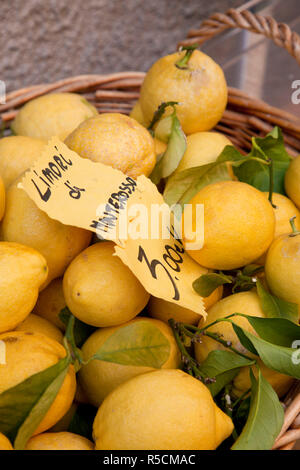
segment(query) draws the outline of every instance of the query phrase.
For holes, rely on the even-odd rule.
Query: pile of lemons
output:
[[[25,171],[38,159],[50,138],[56,135],[82,157],[111,166],[134,178],[143,175],[149,176],[154,168],[157,155],[165,151],[166,143],[154,138],[147,128],[158,106],[165,101],[178,101],[177,115],[187,139],[186,150],[175,173],[215,161],[226,145],[232,145],[227,137],[211,130],[221,118],[227,104],[227,87],[222,69],[209,57],[196,49],[186,65],[183,51],[161,58],[149,70],[142,85],[140,99],[129,117],[118,113],[98,114],[97,109],[80,96],[72,93],[54,93],[34,99],[21,108],[12,125],[13,136],[0,138],[0,340],[6,345],[6,362],[0,365],[0,394],[37,373],[55,364],[67,354],[63,344],[64,326],[58,314],[67,306],[74,317],[96,328],[82,346],[83,358],[91,357],[114,332],[123,326],[141,321],[141,311],[145,321],[155,325],[170,343],[169,357],[160,370],[95,360],[83,365],[77,375],[72,364],[54,401],[25,447],[30,450],[153,449],[216,449],[233,431],[232,421],[215,403],[207,387],[200,381],[181,370],[180,352],[168,322],[169,318],[195,325],[199,323],[199,314],[148,294],[141,283],[114,253],[114,243],[108,241],[97,243],[91,232],[53,220],[40,210],[19,185]],[[191,204],[204,204],[205,239],[204,248],[187,253],[207,271],[236,269],[259,260],[265,265],[265,279],[272,293],[283,299],[300,304],[300,236],[290,237],[289,219],[295,216],[296,229],[300,227],[300,156],[291,163],[286,175],[285,186],[287,196],[273,194],[273,208],[266,194],[247,184],[237,181],[229,170],[231,180],[207,185],[192,198]],[[223,297],[223,290],[221,286],[203,301],[208,313],[207,323],[235,312],[264,317],[255,289]],[[79,402],[88,403],[98,408],[93,427],[93,442],[68,430],[68,414]],[[286,392],[292,379],[262,366],[262,372],[280,396]],[[223,322],[215,325],[211,330],[222,335],[237,348],[241,347],[230,323]],[[209,352],[222,346],[205,336],[202,343],[195,346],[196,357],[201,362],[208,356]],[[249,374],[243,368],[233,381],[237,397],[249,388]],[[0,449],[13,449],[10,441],[0,433]],[[240,316],[235,322],[254,333],[248,322]],[[189,242],[184,234],[183,243]]]

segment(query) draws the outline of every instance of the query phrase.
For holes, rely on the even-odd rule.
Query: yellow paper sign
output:
[[[57,138],[52,138],[42,155],[30,170],[26,172],[20,185],[41,210],[45,211],[50,217],[68,225],[72,225],[96,232],[99,237],[116,243],[115,252],[132,271],[150,294],[178,304],[206,317],[202,299],[192,288],[192,282],[206,271],[186,254],[181,241],[177,236],[169,209],[155,185],[145,176],[139,176],[136,180],[109,166],[82,158],[72,151]]]

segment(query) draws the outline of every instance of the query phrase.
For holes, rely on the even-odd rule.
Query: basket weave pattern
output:
[[[36,97],[52,92],[73,92],[80,93],[98,109],[99,113],[110,112],[117,112],[128,114],[139,97],[139,91],[145,75],[143,72],[130,71],[119,73],[100,75],[82,75],[64,79],[51,84],[44,84],[27,87],[7,94],[5,104],[0,105],[0,113],[1,123],[4,128],[8,128],[10,122],[16,115],[20,107],[28,101]],[[300,119],[289,113],[267,104],[261,100],[250,97],[242,91],[234,88],[229,88],[228,105],[220,122],[215,126],[215,130],[219,131],[228,136],[234,145],[243,153],[247,153],[251,148],[251,137],[262,137],[272,129],[274,125],[279,125],[282,129],[287,150],[292,156],[297,156],[300,152]],[[293,58],[300,64],[300,36],[292,31],[286,24],[278,23],[272,18],[255,15],[248,11],[239,12],[231,8],[226,14],[216,13],[202,23],[199,28],[189,32],[186,39],[179,43],[178,47],[197,43],[200,44],[230,28],[244,29],[254,33],[263,35],[272,40],[278,46],[286,49]],[[273,449],[291,450],[296,440],[300,439],[300,382],[296,380],[290,391],[284,399],[285,418],[283,427],[274,445]]]

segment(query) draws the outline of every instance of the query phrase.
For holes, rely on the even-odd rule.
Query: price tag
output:
[[[48,216],[65,224],[79,227],[96,232],[99,237],[116,242],[115,253],[128,266],[150,294],[190,309],[205,317],[206,315],[202,299],[192,288],[192,282],[207,270],[196,263],[185,252],[181,240],[176,238],[176,233],[170,212],[154,184],[144,176],[139,176],[136,180],[109,166],[81,158],[57,138],[52,138],[42,155],[27,172],[19,185],[37,205],[40,209],[46,212]],[[163,213],[170,217],[162,217],[157,224],[157,213],[162,206]]]

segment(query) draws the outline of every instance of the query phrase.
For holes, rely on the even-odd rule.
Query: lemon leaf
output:
[[[207,378],[215,379],[215,381],[207,385],[213,396],[217,395],[223,387],[232,381],[239,372],[241,367],[249,366],[255,363],[255,361],[246,358],[230,351],[215,350],[210,352],[205,360],[201,365],[200,370]]]
[[[55,399],[61,387],[67,373],[68,367],[66,366],[48,386],[43,393],[40,398],[35,404],[30,411],[28,415],[18,430],[14,443],[15,450],[23,450],[25,447],[27,442],[36,429]]]
[[[231,448],[233,450],[267,450],[271,449],[281,429],[284,418],[284,413],[283,408],[276,393],[271,386],[263,376],[260,370],[258,372],[258,379],[256,380],[250,368],[251,385],[251,398],[249,416],[241,434]]]
[[[20,449],[24,448],[28,439],[40,423],[55,399],[60,388],[70,363],[70,359],[66,357],[54,365],[38,373],[31,376],[24,381],[0,394],[0,432],[8,436],[11,441],[15,441],[15,445]]]
[[[297,353],[297,349],[272,343],[266,340],[256,336],[240,327],[234,323],[232,323],[234,330],[243,346],[251,352],[258,355],[264,364],[271,369],[283,374],[285,374],[295,378],[300,379],[300,369],[298,356],[296,357]],[[272,321],[277,320],[286,321],[282,319],[262,319]],[[249,317],[248,321],[254,317]],[[296,326],[291,321],[291,325]],[[293,341],[295,341],[296,337]]]
[[[273,344],[281,346],[290,347],[294,340],[300,340],[300,326],[294,323],[287,319],[279,318],[264,318],[251,316],[243,314],[238,314],[246,318],[253,328],[261,338]]]
[[[75,317],[74,328],[74,337],[76,345],[76,346],[81,347],[82,345],[86,340],[96,329],[96,328],[81,321]],[[69,322],[69,320],[72,314],[68,308],[69,307],[66,307],[62,309],[58,315],[63,324],[67,326]]]
[[[273,174],[274,182],[273,191],[285,195],[284,182],[285,173],[291,162],[291,158],[286,151],[283,138],[282,133],[279,127],[276,127],[262,139],[257,137],[252,139],[252,148],[247,157],[247,161],[240,166],[234,169],[234,173],[240,181],[247,183],[262,191],[268,192],[270,184],[270,176],[268,167],[260,162],[252,158],[257,157],[266,161],[270,158],[273,162]]]
[[[232,277],[221,273],[208,273],[201,276],[194,281],[192,285],[193,289],[202,297],[207,297],[218,287],[227,283],[232,283]]]
[[[273,295],[266,291],[261,282],[258,279],[256,283],[257,288],[257,292],[259,297],[262,309],[267,317],[274,317],[285,318],[294,322],[298,324],[298,305],[294,303],[285,301]]]
[[[166,185],[163,195],[165,200],[168,205],[177,204],[183,205],[191,200],[193,196],[199,192],[204,187],[210,184],[221,181],[231,180],[228,170],[228,161],[233,165],[238,165],[247,160],[232,146],[228,145],[223,150],[215,162],[186,169],[170,177]]]
[[[168,358],[170,353],[170,344],[168,340],[157,327],[147,321],[140,321],[120,328],[111,335],[102,345],[95,355],[90,359],[94,359],[126,365],[157,368],[161,368]]]
[[[161,179],[169,176],[175,171],[179,164],[185,152],[186,148],[186,138],[184,133],[182,130],[179,119],[177,118],[176,114],[171,116],[172,122],[171,133],[168,141],[167,148],[163,155],[159,160],[156,165],[150,177],[151,181],[155,184],[158,184]]]

